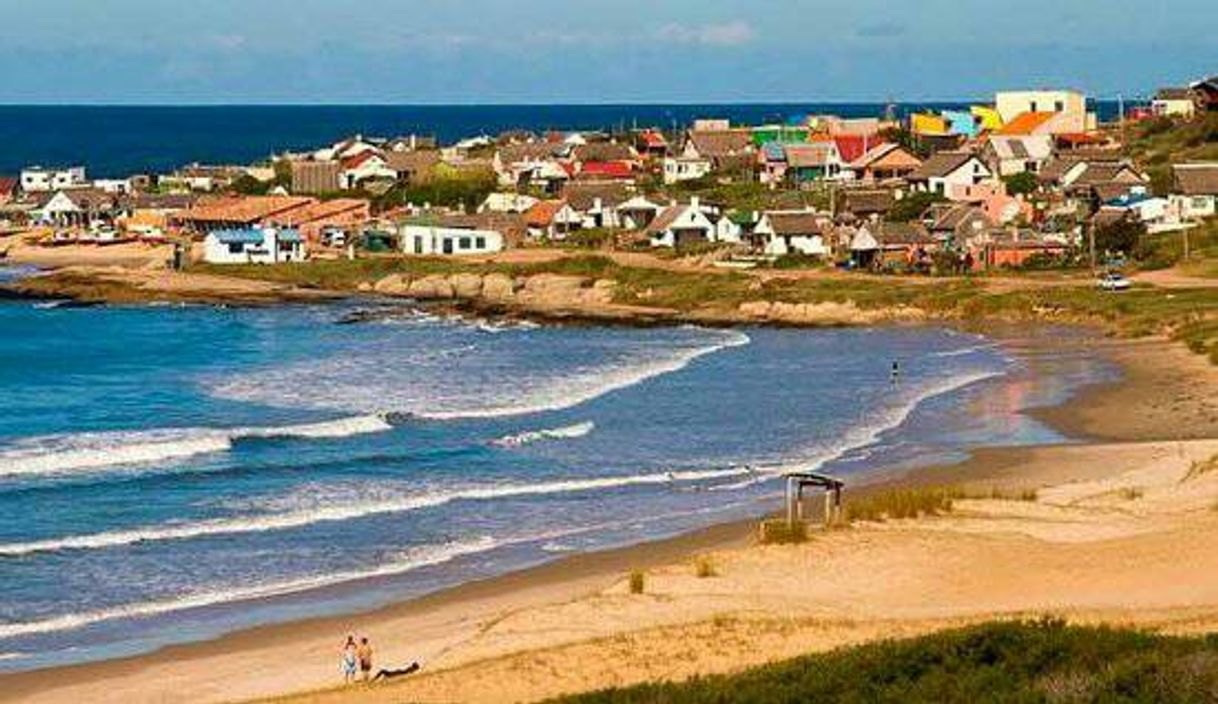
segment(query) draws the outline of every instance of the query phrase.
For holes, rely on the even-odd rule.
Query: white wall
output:
[[[504,239],[500,232],[489,230],[477,230],[415,225],[405,225],[399,231],[403,248],[406,254],[429,255],[464,255],[483,254],[502,251],[504,247]]]

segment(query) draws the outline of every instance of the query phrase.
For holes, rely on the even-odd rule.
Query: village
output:
[[[797,116],[779,124],[745,126],[718,119],[699,119],[685,129],[638,128],[619,132],[508,132],[441,145],[432,137],[413,135],[388,139],[355,135],[311,152],[285,153],[251,166],[193,164],[165,174],[141,174],[122,179],[90,179],[84,167],[32,167],[0,180],[0,258],[15,246],[50,248],[173,244],[175,255],[166,265],[280,263],[392,253],[416,256],[470,256],[531,247],[672,251],[708,256],[716,265],[740,268],[826,266],[886,273],[956,273],[1119,264],[1141,238],[1184,234],[1218,213],[1218,160],[1142,164],[1125,149],[1128,134],[1214,118],[1218,110],[1218,76],[1161,91],[1150,104],[1123,109],[1117,119],[1100,123],[1086,95],[1069,89],[996,92],[993,102],[961,110],[854,118],[820,115]]]

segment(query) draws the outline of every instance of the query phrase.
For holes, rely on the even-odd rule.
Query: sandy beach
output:
[[[1035,413],[1078,442],[1061,446],[981,449],[964,463],[886,476],[866,492],[897,484],[950,484],[977,492],[1036,490],[1036,500],[964,499],[949,516],[851,525],[797,546],[756,546],[753,522],[727,524],[671,540],[571,558],[367,613],[267,626],[200,643],[171,647],[146,656],[0,677],[0,701],[220,702],[267,698],[305,702],[384,701],[471,702],[534,701],[562,693],[738,669],[797,654],[997,618],[1052,613],[1080,622],[1102,621],[1179,632],[1205,631],[1218,625],[1218,583],[1205,577],[1218,572],[1218,545],[1205,537],[1218,526],[1218,471],[1204,471],[1205,461],[1218,454],[1218,429],[1212,390],[1218,387],[1218,370],[1180,346],[1160,340],[1135,341],[1088,341],[1088,353],[1108,355],[1125,370],[1122,382],[1089,389],[1065,405]],[[377,646],[378,667],[422,662],[423,673],[395,684],[339,688],[338,649],[346,632],[366,633]],[[629,594],[626,576],[634,568],[646,571],[645,594]],[[698,578],[692,564],[697,555],[710,560],[715,576]],[[1033,360],[1037,349],[1011,351]]]

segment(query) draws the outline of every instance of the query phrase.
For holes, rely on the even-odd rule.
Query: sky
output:
[[[1218,73],[1218,0],[1021,0],[1017,2],[949,0],[357,0],[0,0],[0,103],[205,104],[303,103],[360,104],[876,101],[964,100],[984,97],[1001,88],[1060,86],[1078,88],[1100,98],[1145,95],[1155,88]]]

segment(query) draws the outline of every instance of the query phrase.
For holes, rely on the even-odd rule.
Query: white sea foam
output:
[[[930,354],[929,356],[935,358],[949,358],[968,355],[987,350],[993,349],[997,346],[994,344],[982,344],[959,349],[936,352]]]
[[[472,540],[421,547],[405,551],[397,560],[372,568],[334,573],[271,583],[195,593],[169,599],[119,606],[87,612],[67,614],[36,621],[0,624],[0,639],[70,630],[117,619],[145,617],[185,610],[248,600],[279,596],[372,578],[398,575],[426,567],[440,564],[468,555],[489,551],[500,545],[489,536]]]
[[[562,480],[529,484],[482,486],[337,505],[310,506],[303,509],[272,514],[118,530],[16,543],[0,544],[0,557],[18,557],[36,553],[109,548],[135,544],[245,533],[256,533],[305,527],[322,523],[345,521],[380,515],[403,513],[444,505],[459,500],[479,501],[505,498],[582,492],[642,485],[655,485],[709,481],[739,476],[751,471],[744,468],[664,472],[645,474]]]
[[[388,430],[392,426],[380,415],[366,415],[308,424],[262,428],[191,428],[77,433],[26,438],[6,446],[0,446],[0,477],[50,475],[102,469],[108,467],[151,464],[229,450],[236,441],[257,438],[302,438],[317,439],[345,437]]]
[[[816,471],[828,463],[841,458],[849,452],[865,448],[877,442],[883,433],[900,427],[923,402],[941,395],[959,390],[976,383],[1003,375],[1003,372],[971,372],[938,380],[909,394],[898,403],[880,412],[874,422],[856,424],[837,441],[819,449],[809,456],[787,462],[759,465],[753,468],[756,475],[738,482],[711,486],[709,491],[726,491],[742,489],[771,479],[775,476],[797,471]]]
[[[593,422],[588,421],[560,427],[530,431],[507,435],[491,442],[495,445],[502,447],[518,447],[542,440],[561,439],[572,439],[586,436],[594,430],[595,426]]]
[[[743,332],[726,330],[683,331],[678,341],[614,338],[604,342],[603,360],[572,368],[537,364],[529,355],[522,356],[518,345],[498,345],[492,341],[478,344],[477,349],[439,360],[438,355],[449,352],[425,347],[406,351],[392,341],[368,347],[358,360],[342,356],[211,380],[209,392],[220,398],[285,407],[342,410],[354,413],[395,412],[432,420],[499,418],[566,409],[665,374],[681,370],[700,357],[751,342]],[[300,384],[300,378],[311,378],[314,383]],[[378,374],[369,375],[368,367],[375,366]]]

